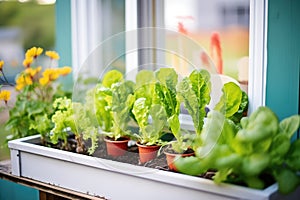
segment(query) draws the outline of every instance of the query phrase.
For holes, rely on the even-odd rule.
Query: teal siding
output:
[[[299,113],[299,92],[300,44],[300,1],[296,0],[270,0],[268,10],[269,13],[268,18],[267,50],[267,68],[266,101],[266,105],[276,112],[280,119],[282,119],[288,116]]]
[[[8,181],[0,179],[0,200],[38,200],[39,198],[39,194],[38,190],[34,189],[21,185]]]
[[[69,0],[57,0],[55,5],[56,11],[56,49],[60,55],[59,65],[62,66],[71,66],[72,68],[72,46],[71,41],[72,43],[71,32],[71,1]],[[62,81],[63,83],[64,89],[71,90],[73,89],[73,79],[71,74],[66,77],[64,77]]]

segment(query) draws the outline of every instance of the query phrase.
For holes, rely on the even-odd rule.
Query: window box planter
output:
[[[40,136],[32,136],[8,142],[11,153],[12,174],[19,176],[25,177],[80,192],[112,199],[203,199],[280,199],[284,198],[289,199],[298,199],[300,192],[300,188],[288,196],[282,196],[277,191],[277,184],[274,184],[263,190],[257,190],[229,184],[224,184],[216,185],[213,181],[197,177],[145,167],[139,166],[83,155],[51,148],[39,145]]]

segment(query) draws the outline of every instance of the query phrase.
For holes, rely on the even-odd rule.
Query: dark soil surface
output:
[[[107,155],[106,145],[104,141],[100,141],[97,149],[94,153],[93,156],[105,159],[126,163],[148,167],[166,170],[168,170],[165,154],[163,152],[154,159],[145,163],[141,164],[139,161],[138,147],[135,144],[131,144],[128,148],[128,149],[123,156],[119,156],[115,157]]]
[[[169,171],[174,173],[178,173],[179,172],[170,171],[168,167],[166,159],[166,155],[162,152],[167,151],[169,152],[169,148],[168,150],[167,147],[163,147],[160,151],[159,155],[154,159],[145,163],[141,164],[139,161],[138,147],[134,144],[128,147],[128,151],[122,156],[115,157],[107,155],[106,146],[105,142],[101,141],[100,141],[97,149],[94,153],[93,156],[105,159],[121,162],[136,165],[141,166],[158,169],[160,170]],[[215,175],[215,171],[209,171],[201,175],[198,176],[200,177],[210,179]],[[190,153],[189,151],[185,153]],[[131,143],[130,141],[129,144]]]
[[[145,163],[141,164],[139,161],[139,157],[138,148],[135,143],[136,142],[130,141],[129,144],[128,149],[123,156],[118,156],[116,157],[108,155],[105,142],[104,142],[102,138],[98,143],[98,146],[96,150],[91,156],[121,162],[136,165],[148,167],[165,170],[168,170],[168,168],[165,155],[163,152],[165,148],[162,149],[160,154],[154,159]],[[68,139],[68,151],[76,153],[76,141],[74,135],[70,135]],[[65,150],[67,150],[62,148],[62,144],[60,140],[57,145],[52,145],[54,144],[48,142],[46,146],[58,149]],[[89,142],[85,140],[85,143],[87,147],[89,146]],[[88,155],[87,151],[85,154]]]

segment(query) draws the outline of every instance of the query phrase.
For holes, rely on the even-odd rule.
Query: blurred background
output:
[[[18,74],[23,68],[22,64],[25,51],[33,46],[39,46],[45,49],[54,49],[55,45],[55,0],[39,0],[33,1],[19,0],[21,1],[12,0],[6,1],[0,0],[0,60],[4,60],[5,64],[3,68],[6,77],[10,84],[14,84],[16,74]],[[4,128],[4,123],[6,122],[8,115],[8,110],[5,110],[0,113],[0,160],[7,159],[9,156],[9,151],[4,144],[5,138],[7,134]],[[12,94],[12,99],[9,101],[8,106],[13,105],[16,93],[13,87],[10,86],[0,80],[0,84],[3,84],[2,88],[11,90]]]
[[[80,66],[86,57],[99,43],[115,34],[125,31],[129,22],[125,20],[128,9],[125,5],[128,0],[92,0],[88,1],[78,0],[0,0],[0,60],[6,61],[3,70],[9,82],[13,85],[15,77],[23,68],[22,64],[25,51],[33,46],[39,46],[46,50],[55,50],[58,45],[56,26],[60,19],[58,18],[64,15],[64,10],[60,10],[59,15],[55,6],[59,3],[69,1],[70,4],[77,5],[76,10],[72,10],[72,21],[79,22],[71,24],[79,27],[72,27],[72,34],[80,36],[81,32],[86,32],[86,38],[78,37],[76,42],[72,41],[72,49],[64,49],[67,51],[73,51],[72,65],[76,70],[76,65]],[[156,7],[156,12],[160,12],[160,18],[154,20],[159,21],[159,26],[173,31],[182,33],[196,42],[206,50],[207,54],[212,58],[215,65],[222,70],[219,73],[232,77],[243,85],[247,92],[248,72],[249,42],[249,14],[250,0],[165,0],[159,2],[162,7]],[[0,113],[0,160],[8,157],[8,149],[2,146],[6,136],[3,123],[7,120],[8,114],[7,110]],[[102,56],[107,54],[118,55],[125,50],[125,37],[124,41],[116,46],[106,50]],[[170,54],[167,54],[164,59],[175,67],[182,67],[181,60]],[[111,64],[124,72],[126,68],[125,56],[121,56]],[[194,52],[194,62],[200,65],[206,62],[207,58],[198,52]],[[178,43],[178,39],[176,35],[168,34],[165,40],[166,44],[171,46]],[[141,17],[142,11],[138,11],[137,22]],[[90,48],[81,48],[80,43],[86,45]],[[13,88],[4,84],[3,87],[8,87],[14,92]],[[58,34],[65,34],[64,30],[60,30]],[[41,56],[39,62],[43,63],[43,59]],[[88,27],[85,31],[80,27]],[[65,11],[65,16],[71,13]],[[74,51],[79,53],[74,55]],[[15,103],[11,100],[10,104]],[[185,47],[183,43],[183,52]],[[67,35],[70,39],[72,36]],[[145,0],[137,0],[141,2]]]
[[[39,46],[48,49],[53,49],[55,44],[55,0],[39,0],[33,1],[25,0],[15,1],[17,0],[2,1],[0,0],[0,59],[4,60],[5,62],[4,72],[9,81],[13,83],[16,73],[22,69],[22,62],[24,58],[24,54],[25,50],[34,46]]]
[[[219,42],[222,60],[222,74],[228,75],[240,81],[246,81],[249,79],[241,76],[248,76],[249,37],[249,14],[250,4],[249,0],[183,0],[165,0],[165,28],[172,29],[176,28],[180,32],[192,38],[202,46],[215,62],[215,66],[219,64],[215,61],[219,58],[214,58],[216,52],[218,43]],[[203,59],[199,54],[199,60]]]

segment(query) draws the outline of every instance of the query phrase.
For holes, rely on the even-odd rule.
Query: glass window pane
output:
[[[165,27],[168,29],[175,30],[191,38],[204,47],[211,58],[216,67],[216,73],[223,74],[229,76],[240,82],[244,89],[247,90],[248,78],[249,41],[249,10],[250,4],[249,0],[212,0],[208,1],[204,0],[187,0],[183,1],[179,0],[165,0]],[[194,62],[201,66],[205,63],[207,58],[203,55],[196,55]],[[172,43],[178,42],[172,35],[168,35],[167,40]],[[181,64],[174,62],[175,68],[177,64]]]

